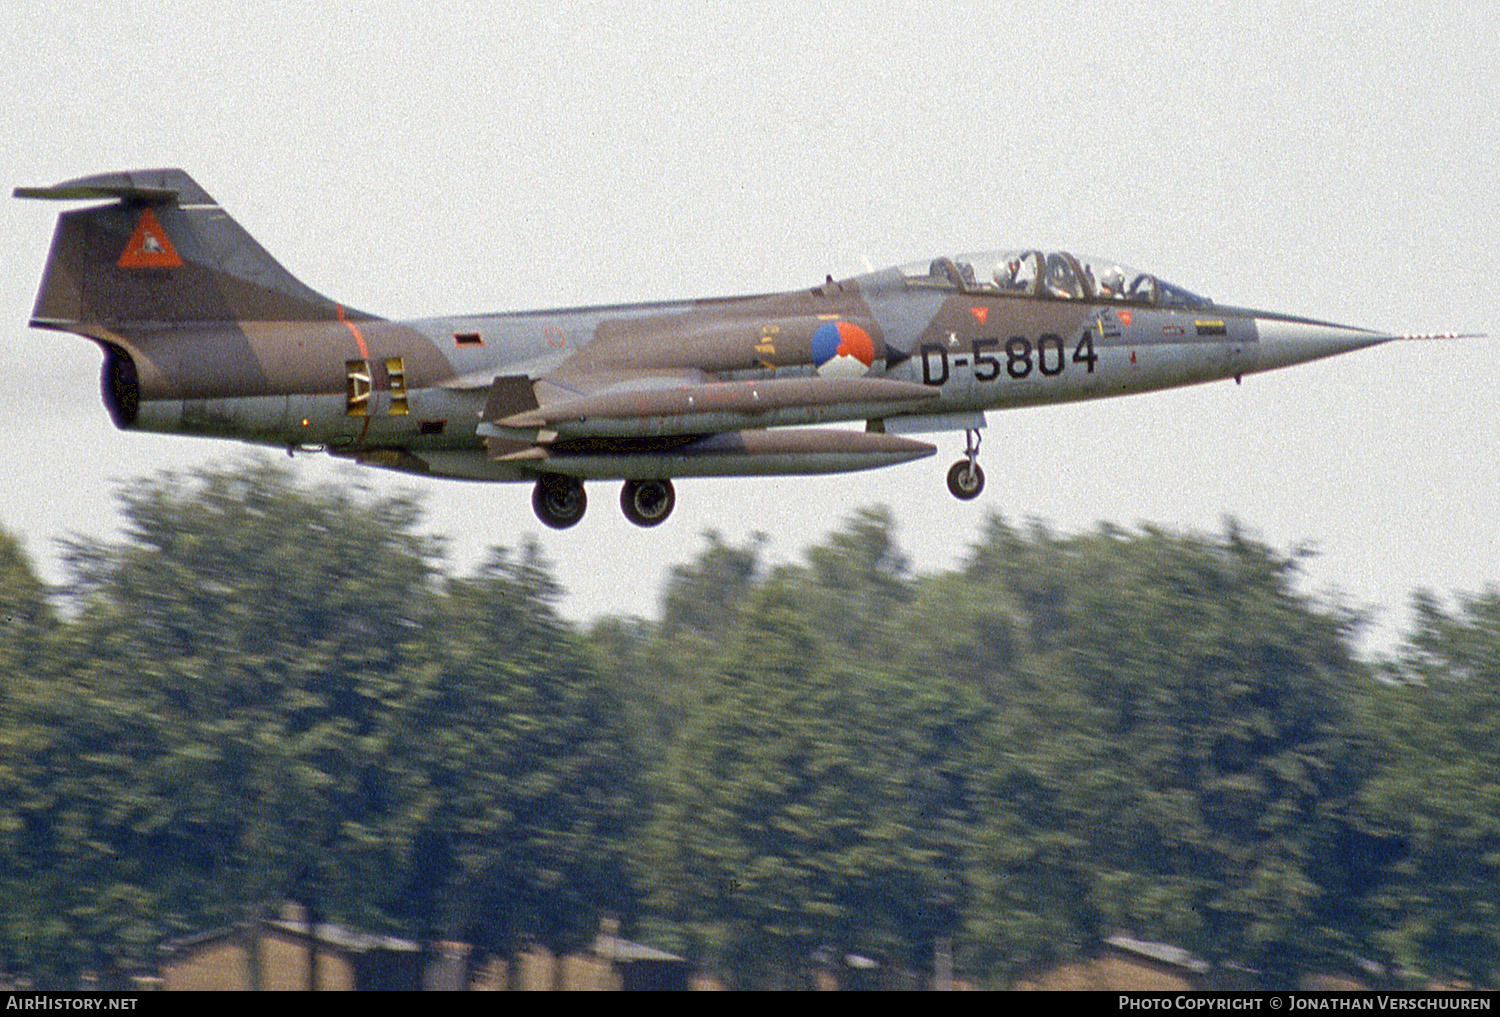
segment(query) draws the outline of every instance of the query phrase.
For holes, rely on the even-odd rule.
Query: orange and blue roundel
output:
[[[862,375],[874,364],[874,344],[869,334],[859,326],[848,322],[826,322],[818,327],[812,336],[812,356],[819,374],[838,376]]]

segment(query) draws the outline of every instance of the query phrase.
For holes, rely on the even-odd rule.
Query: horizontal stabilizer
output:
[[[87,200],[112,199],[138,201],[152,203],[172,201],[177,198],[178,191],[170,189],[125,186],[79,186],[60,185],[52,187],[18,187],[13,190],[13,197],[25,199],[60,200]]]
[[[148,203],[176,202],[193,205],[212,204],[213,200],[186,172],[173,168],[104,173],[77,178],[47,187],[18,187],[12,192],[15,198],[54,200],[94,200],[109,199]]]

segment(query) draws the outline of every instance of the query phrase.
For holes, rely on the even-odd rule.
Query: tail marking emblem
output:
[[[183,262],[156,217],[152,209],[148,207],[143,209],[135,230],[116,264],[122,268],[173,268],[182,266]]]

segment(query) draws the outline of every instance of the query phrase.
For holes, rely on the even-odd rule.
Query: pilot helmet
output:
[[[1125,274],[1119,266],[1111,265],[1103,268],[1098,278],[1098,282],[1101,288],[1117,295],[1123,293],[1125,282]]]

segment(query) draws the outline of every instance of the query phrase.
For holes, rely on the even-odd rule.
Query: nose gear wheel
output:
[[[947,473],[947,484],[951,494],[961,500],[972,500],[982,492],[985,481],[984,474],[977,462],[980,440],[980,432],[974,429],[966,430],[965,458],[954,463]]]

